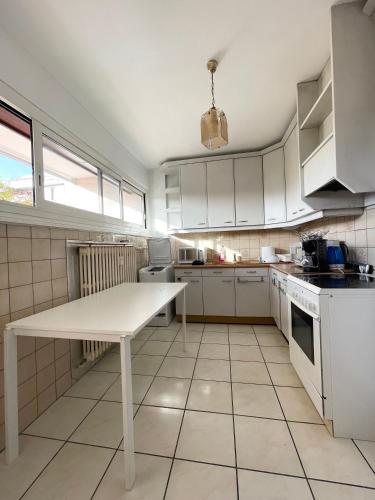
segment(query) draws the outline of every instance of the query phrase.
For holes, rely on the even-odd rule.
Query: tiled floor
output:
[[[117,346],[29,427],[21,437],[21,455],[13,466],[0,465],[0,500],[25,499],[52,500],[118,499],[145,500],[329,500],[375,500],[375,443],[332,438],[323,425],[289,361],[287,342],[275,327],[261,326],[188,324],[188,349],[184,352],[179,324],[174,323],[167,328],[145,328],[133,342],[133,374],[137,479],[133,490],[125,494],[123,475],[120,366]]]

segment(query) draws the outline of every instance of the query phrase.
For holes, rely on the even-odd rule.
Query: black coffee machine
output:
[[[302,242],[302,247],[305,253],[302,263],[304,272],[325,272],[329,271],[327,260],[327,241],[321,238],[319,239],[307,239]]]

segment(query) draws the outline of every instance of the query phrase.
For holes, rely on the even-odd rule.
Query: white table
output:
[[[5,329],[4,373],[5,407],[5,454],[7,463],[14,461],[19,456],[17,373],[17,335],[114,342],[120,343],[123,417],[125,472],[125,489],[131,489],[135,479],[132,380],[130,341],[154,316],[179,294],[183,293],[183,329],[184,349],[186,338],[186,326],[185,283],[125,283],[98,293],[68,303],[52,309],[9,323]]]

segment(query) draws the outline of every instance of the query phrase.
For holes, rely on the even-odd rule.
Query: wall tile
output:
[[[55,342],[55,359],[59,358],[68,352],[69,352],[70,348],[70,340],[68,339],[56,339]]]
[[[22,384],[18,386],[18,400],[19,408],[21,409],[26,405],[36,398],[37,393],[36,390],[36,377],[34,376]]]
[[[369,228],[371,229],[367,229],[367,246],[372,248],[375,247],[375,228]]]
[[[11,313],[10,318],[11,316],[11,321],[15,321],[26,317],[31,315],[34,314],[34,310],[33,306],[30,306],[30,307],[16,311]]]
[[[51,260],[52,273],[52,277],[53,279],[65,277],[67,276],[67,267],[66,260],[65,258],[63,259],[57,259]]]
[[[79,231],[75,230],[66,230],[66,239],[69,240],[78,240],[79,238]]]
[[[18,343],[18,359],[20,359],[24,358],[24,357],[34,353],[36,349],[36,344],[35,337],[23,336],[19,336],[17,337]]]
[[[38,394],[40,393],[48,387],[55,382],[55,365],[56,364],[52,363],[46,367],[38,372],[36,377],[37,381],[37,390]]]
[[[66,244],[65,240],[51,240],[51,259],[55,259],[66,258]]]
[[[51,240],[49,239],[44,239],[40,238],[42,239],[33,239],[32,242],[32,260],[46,260],[51,258]]]
[[[9,287],[8,270],[8,264],[4,263],[2,264],[0,264],[0,289],[4,289]]]
[[[358,230],[356,231],[355,232],[355,245],[357,248],[362,247],[366,247],[367,245],[367,241],[366,230]]]
[[[38,313],[49,309],[53,307],[52,301],[50,299],[49,301],[39,304],[35,305],[34,307],[35,313]]]
[[[25,285],[17,287],[13,288],[10,288],[10,311],[13,312],[21,310],[29,307],[33,305],[33,290],[32,285]]]
[[[49,239],[50,237],[50,229],[47,227],[39,226],[35,226],[31,228],[32,234],[32,238],[40,238]]]
[[[64,278],[60,278],[52,280],[52,288],[53,298],[56,299],[67,295],[67,279],[66,277]]]
[[[9,289],[3,289],[5,290],[0,290],[0,316],[3,316],[8,314],[10,310],[9,307]]]
[[[375,269],[375,248],[368,248],[368,263],[372,265]]]
[[[71,373],[70,371],[57,380],[56,381],[56,385],[57,397],[60,397],[63,393],[69,389],[72,384]]]
[[[40,260],[38,261],[33,261],[32,264],[33,283],[37,283],[38,282],[51,280],[52,273],[51,272],[51,261],[49,260]]]
[[[62,376],[71,369],[70,362],[70,352],[69,352],[64,355],[58,359],[57,359],[55,363],[56,379],[60,378]]]
[[[37,411],[37,400],[35,399],[19,411],[19,431],[21,432],[26,429],[25,428],[29,426],[33,420],[35,420],[38,414]]]
[[[45,282],[34,283],[33,285],[34,299],[34,304],[39,304],[44,303],[51,300],[52,298],[52,286],[51,281],[43,281]]]
[[[56,389],[55,384],[52,385],[48,387],[48,388],[38,395],[37,401],[38,405],[38,415],[39,415],[47,409],[56,399]]]
[[[30,354],[30,355],[25,357],[21,360],[18,363],[18,385],[22,384],[24,382],[35,375],[36,373],[36,359],[34,354]]]
[[[15,225],[8,224],[7,227],[7,234],[8,238],[12,237],[25,238],[30,238],[31,236],[31,230],[29,226]]]
[[[60,305],[64,304],[68,302],[68,296],[64,296],[56,299],[53,299],[53,307],[56,307]]]
[[[367,209],[367,228],[375,228],[375,208],[372,207]]]
[[[36,340],[36,349],[38,350],[47,345],[53,342],[54,340],[53,338],[45,337],[37,337]]]
[[[15,287],[23,285],[32,284],[32,266],[30,260],[29,262],[25,262],[9,263],[9,287]]]
[[[51,235],[51,239],[61,239],[65,240],[66,236],[66,230],[62,228],[52,228],[50,229]]]
[[[52,341],[51,343],[47,345],[36,351],[36,364],[37,370],[38,372],[50,364],[54,361],[54,344]]]
[[[357,217],[354,218],[354,229],[357,230],[362,229],[366,229],[367,225],[367,211],[365,210],[361,216]]]
[[[10,262],[31,261],[31,239],[19,238],[8,238],[8,261]]]
[[[0,224],[0,237],[7,237],[7,228],[6,224]]]
[[[0,263],[4,263],[8,262],[8,248],[7,239],[5,238],[0,238]]]

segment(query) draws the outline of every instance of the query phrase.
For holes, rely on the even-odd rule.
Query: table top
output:
[[[19,320],[9,323],[6,329],[11,329],[17,334],[38,336],[36,331],[40,332],[42,336],[52,336],[56,332],[66,332],[66,338],[78,338],[80,334],[97,335],[103,337],[111,337],[111,341],[117,340],[126,335],[133,335],[139,332],[163,307],[177,296],[187,285],[186,283],[125,283],[108,289]]]

